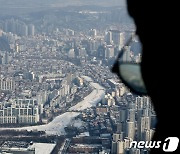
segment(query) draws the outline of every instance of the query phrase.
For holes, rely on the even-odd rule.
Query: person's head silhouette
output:
[[[161,0],[157,1],[153,0],[152,1],[140,0],[127,0],[127,7],[130,15],[134,20],[137,29],[136,32],[139,37],[143,47],[141,67],[141,72],[144,83],[148,94],[151,98],[157,115],[158,122],[156,128],[156,132],[152,140],[164,142],[166,138],[171,137],[176,137],[180,138],[180,130],[178,117],[180,108],[179,107],[179,90],[175,88],[180,86],[179,79],[179,70],[180,62],[178,54],[177,56],[178,39],[174,38],[179,35],[179,24],[176,22],[178,18],[178,11],[175,7],[175,3],[168,2]],[[166,153],[162,147],[158,149],[152,149],[150,153]],[[119,68],[115,67],[113,71],[119,73]],[[180,153],[179,148],[172,153]],[[125,81],[125,84],[129,85]],[[173,10],[168,9],[172,8]]]

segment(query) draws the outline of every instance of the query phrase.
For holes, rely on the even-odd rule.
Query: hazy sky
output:
[[[40,7],[43,5],[47,6],[56,6],[61,7],[69,5],[92,5],[109,6],[120,6],[118,5],[124,6],[125,4],[125,0],[0,0],[0,7],[18,7],[16,6],[25,7],[29,7],[33,6]]]

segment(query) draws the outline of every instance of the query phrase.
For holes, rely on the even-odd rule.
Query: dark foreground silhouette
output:
[[[156,128],[156,132],[153,138],[154,141],[164,141],[168,137],[177,137],[180,139],[180,99],[180,58],[179,54],[180,50],[179,48],[180,40],[179,36],[180,36],[179,13],[178,5],[178,1],[154,0],[127,0],[128,8],[129,13],[133,18],[137,27],[137,33],[139,36],[143,46],[143,51],[141,68],[142,74],[148,93],[152,100],[157,116],[158,122]],[[152,149],[151,154],[167,153],[168,152],[163,152],[162,147],[158,149]],[[180,154],[180,146],[176,151],[171,153],[176,153]]]

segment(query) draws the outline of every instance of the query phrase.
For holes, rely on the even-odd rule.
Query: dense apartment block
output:
[[[12,91],[15,90],[15,80],[14,82],[12,78],[0,78],[0,90],[8,91]]]
[[[1,102],[0,109],[0,124],[13,124],[11,123],[18,124],[31,124],[38,123],[40,120],[40,115],[41,109],[40,111],[40,106],[38,106],[36,101],[32,99],[21,99],[19,100],[15,100],[13,103],[9,104],[2,104]]]

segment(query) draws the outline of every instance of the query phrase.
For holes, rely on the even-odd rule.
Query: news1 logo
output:
[[[161,148],[162,146],[163,151],[166,152],[173,152],[177,150],[179,142],[179,138],[175,137],[170,137],[166,138],[163,142],[161,141],[142,141],[136,142],[138,141],[132,141],[130,144],[130,148],[138,148],[140,149],[145,148],[149,149],[150,148]]]
[[[179,142],[179,138],[175,137],[169,137],[165,139],[163,146],[163,151],[168,152],[172,152],[176,151],[176,150],[178,147]]]

